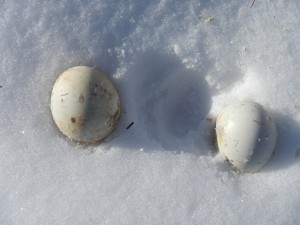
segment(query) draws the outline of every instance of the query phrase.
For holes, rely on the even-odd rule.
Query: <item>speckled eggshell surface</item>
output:
[[[274,151],[276,143],[277,135],[276,126],[273,120],[264,109],[262,106],[257,103],[250,101],[246,101],[242,102],[238,102],[228,106],[218,115],[216,123],[216,130],[217,146],[219,150],[233,166],[233,167],[242,172],[257,172],[268,162]]]
[[[118,93],[115,87],[108,79],[105,74],[91,67],[83,66],[77,66],[64,71],[57,79],[52,90],[51,99],[51,110],[53,118],[60,131],[71,139],[77,142],[89,144],[90,143],[95,143],[103,139],[111,133],[116,126],[120,115],[120,103]]]

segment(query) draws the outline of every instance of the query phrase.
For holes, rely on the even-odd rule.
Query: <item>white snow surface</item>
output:
[[[0,90],[0,225],[41,225],[156,224],[204,224],[257,225],[268,224],[277,225],[300,224],[300,163],[296,153],[300,146],[300,60],[300,0],[256,0],[252,6],[253,0],[100,0],[66,0],[54,1],[32,0],[27,1],[1,0],[0,15]],[[58,75],[66,69],[77,65],[93,66],[107,73],[119,91],[122,107],[120,123],[114,132],[102,144],[93,146],[78,146],[60,133],[54,124],[49,107],[51,89]],[[254,174],[237,174],[213,148],[213,120],[223,107],[235,101],[249,99],[262,104],[272,115],[276,122],[279,135],[275,155],[261,172]],[[133,127],[125,129],[133,121]]]

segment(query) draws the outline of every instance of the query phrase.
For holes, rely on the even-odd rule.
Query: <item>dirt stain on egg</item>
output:
[[[79,103],[84,103],[84,99],[85,101],[84,96],[84,95],[81,94],[79,98]]]

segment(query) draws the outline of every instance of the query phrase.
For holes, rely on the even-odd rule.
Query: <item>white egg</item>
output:
[[[217,146],[219,150],[233,166],[233,167],[242,172],[257,172],[265,165],[273,154],[276,143],[277,135],[276,126],[272,118],[267,113],[262,106],[254,102],[248,101],[243,102],[238,102],[227,107],[218,115],[216,123],[216,132]]]
[[[76,142],[89,144],[90,143],[95,143],[103,139],[111,133],[116,126],[120,116],[120,103],[118,94],[116,89],[103,73],[91,67],[83,66],[77,66],[64,71],[57,79],[52,90],[51,99],[51,109],[53,118],[60,131],[68,137]]]

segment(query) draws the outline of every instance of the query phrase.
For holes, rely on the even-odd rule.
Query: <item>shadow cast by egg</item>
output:
[[[124,145],[130,148],[135,148],[139,146],[150,150],[156,148],[153,146],[161,146],[164,150],[199,153],[199,146],[203,145],[204,139],[205,127],[207,122],[206,117],[211,107],[211,98],[204,72],[187,69],[175,55],[153,51],[148,51],[138,56],[136,61],[127,72],[125,97],[126,103],[125,109],[127,117],[122,119],[125,127],[124,120],[135,122],[131,129],[130,141],[124,139]],[[122,133],[119,132],[121,140],[117,143],[122,144]]]

